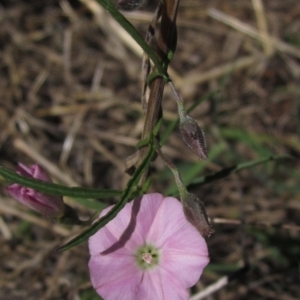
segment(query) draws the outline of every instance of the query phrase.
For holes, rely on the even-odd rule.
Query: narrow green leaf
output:
[[[231,167],[225,168],[215,173],[195,179],[188,187],[190,188],[194,186],[200,187],[198,186],[202,185],[207,184],[207,183],[218,180],[230,175],[231,174],[241,171],[241,170],[251,168],[258,165],[266,163],[270,161],[276,161],[283,160],[292,159],[292,157],[287,155],[280,155],[276,156],[270,156],[262,159],[256,160],[251,161],[239,164]]]
[[[155,149],[153,145],[150,145],[148,153],[146,157],[138,167],[128,182],[120,200],[114,206],[106,215],[95,222],[87,229],[67,243],[59,248],[57,249],[60,251],[64,251],[73,247],[83,242],[98,231],[98,230],[104,226],[116,216],[130,199],[130,198],[144,171],[149,165],[155,152]]]
[[[61,196],[67,196],[77,198],[82,198],[86,199],[95,198],[103,198],[108,197],[117,196],[122,194],[122,192],[117,190],[105,190],[93,189],[77,187],[67,187],[62,185],[51,183],[45,182],[38,180],[22,176],[14,172],[8,170],[1,166],[0,167],[0,173],[4,178],[13,183],[16,183],[20,185],[25,186],[46,194]]]
[[[158,71],[160,76],[164,77],[167,81],[169,80],[169,76],[159,59],[155,51],[146,43],[144,39],[137,31],[133,26],[118,10],[113,3],[109,0],[97,0],[111,15],[131,36],[138,44],[150,58],[156,67]]]
[[[99,211],[103,209],[107,206],[107,204],[93,199],[75,198],[73,196],[72,200],[87,208],[88,208]]]

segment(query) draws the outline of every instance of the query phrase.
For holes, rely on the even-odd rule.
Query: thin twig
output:
[[[189,300],[200,300],[205,298],[216,292],[227,285],[229,282],[228,276],[224,276],[214,283],[205,288],[205,289],[189,298]]]
[[[295,231],[299,231],[300,233],[300,226],[295,225],[291,224],[276,224],[263,221],[253,222],[243,222],[240,220],[235,219],[217,218],[211,218],[211,222],[214,224],[220,224],[237,225],[241,225],[243,224],[249,226],[266,227],[270,228],[271,227],[288,230]]]

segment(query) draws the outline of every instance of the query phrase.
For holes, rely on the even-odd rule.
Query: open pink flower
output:
[[[13,184],[9,186],[8,185],[7,190],[10,195],[24,205],[38,212],[47,217],[54,218],[61,216],[64,212],[65,206],[61,197],[44,194],[37,191],[33,189],[22,186],[18,184]],[[24,176],[47,182],[51,182],[51,180],[45,171],[37,164],[28,167],[22,164],[18,164],[17,173]]]
[[[193,286],[199,279],[203,270],[209,261],[206,242],[196,229],[185,218],[181,204],[178,200],[172,197],[164,197],[159,193],[145,195],[127,204],[121,212],[116,217],[89,239],[89,248],[91,256],[89,263],[90,274],[92,283],[98,294],[106,300],[163,300],[171,300],[188,299],[189,295],[187,288]],[[104,216],[112,207],[109,207],[102,211],[100,217]]]

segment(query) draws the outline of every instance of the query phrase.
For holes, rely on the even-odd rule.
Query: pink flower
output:
[[[209,261],[206,242],[196,229],[185,218],[181,203],[173,197],[164,197],[158,193],[145,195],[127,204],[121,212],[116,217],[89,239],[89,248],[91,256],[89,263],[89,267],[92,284],[100,296],[107,300],[145,300],[162,299],[171,300],[188,299],[189,295],[187,288],[193,286],[199,279],[205,267]],[[99,214],[102,218],[112,207],[108,207]]]
[[[37,191],[33,189],[22,186],[18,184],[13,184],[7,187],[7,191],[11,196],[24,205],[38,212],[47,217],[53,218],[61,216],[64,212],[65,206],[63,202],[61,197],[44,194]],[[22,164],[18,164],[17,173],[24,176],[47,182],[52,182],[51,180],[44,170],[37,164],[28,167]]]

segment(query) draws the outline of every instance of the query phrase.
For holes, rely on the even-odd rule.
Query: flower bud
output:
[[[206,141],[204,133],[195,120],[189,116],[185,116],[182,118],[180,118],[180,129],[182,137],[185,142],[188,146],[190,148],[198,155],[200,159],[206,159],[208,158],[207,154]]]
[[[24,205],[38,212],[47,217],[55,218],[59,217],[63,215],[65,210],[65,206],[61,197],[41,193],[33,189],[22,186],[18,184],[13,184],[7,187],[8,192],[11,196]],[[17,173],[23,176],[47,182],[52,182],[51,180],[44,170],[37,164],[28,167],[22,164],[18,164]]]
[[[184,213],[188,221],[200,232],[202,236],[207,236],[209,237],[214,231],[210,223],[209,222],[205,207],[203,203],[194,195],[189,193],[186,193],[183,199],[181,199],[182,201]]]

